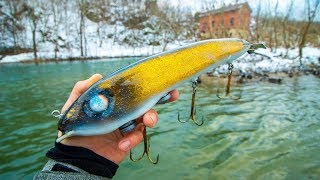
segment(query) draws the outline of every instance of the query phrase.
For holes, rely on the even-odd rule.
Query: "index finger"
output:
[[[167,101],[171,102],[177,100],[179,96],[179,91],[176,89],[175,89],[171,91],[170,94],[171,96],[169,100]]]
[[[89,79],[82,81],[78,81],[75,85],[73,89],[70,94],[69,98],[68,99],[64,105],[61,111],[62,113],[69,108],[76,99],[88,89],[91,85],[100,80],[103,76],[100,74],[93,74]]]

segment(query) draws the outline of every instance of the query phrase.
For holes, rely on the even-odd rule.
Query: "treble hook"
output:
[[[202,115],[202,119],[200,123],[196,120],[196,114],[195,101],[195,97],[198,83],[197,80],[195,81],[193,81],[192,85],[193,91],[192,96],[192,100],[190,114],[189,120],[188,118],[186,121],[182,121],[180,118],[180,114],[178,111],[178,121],[182,123],[184,123],[190,120],[190,119],[194,121],[193,122],[197,125],[200,126],[202,125],[204,121],[203,122],[203,117]]]
[[[225,95],[223,96],[219,96],[221,95],[217,94],[217,97],[221,99],[225,98],[229,96],[233,99],[236,100],[238,100],[242,97],[236,97],[229,95],[230,93],[231,80],[232,76],[233,68],[234,68],[233,64],[229,63],[228,66],[228,71],[229,69],[228,76],[228,80],[227,85],[225,91]]]
[[[132,155],[132,151],[130,151],[130,159],[134,162],[140,161],[144,156],[146,153],[147,155],[147,156],[150,162],[154,164],[157,164],[159,160],[159,153],[157,156],[157,160],[155,161],[151,159],[150,154],[150,142],[148,137],[147,136],[146,132],[146,128],[145,126],[143,131],[144,145],[144,151],[142,155],[137,159],[133,159]]]

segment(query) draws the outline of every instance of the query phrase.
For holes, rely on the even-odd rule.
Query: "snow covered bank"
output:
[[[277,52],[271,52],[270,49],[258,49],[256,54],[246,54],[237,60],[233,63],[235,71],[239,71],[242,74],[246,74],[251,73],[260,74],[284,72],[288,73],[300,68],[309,69],[311,68],[320,71],[320,48],[307,47],[303,49],[303,56],[302,61],[303,65],[301,68],[298,55],[298,49],[289,50],[286,58],[282,57],[286,55],[286,49],[278,49]],[[223,65],[213,71],[215,75],[226,74],[228,70],[228,65]]]
[[[256,50],[257,54],[246,54],[233,62],[234,70],[244,74],[250,73],[263,74],[268,73],[287,72],[291,72],[295,69],[299,68],[300,64],[298,54],[298,49],[290,49],[287,54],[286,49],[281,48],[275,52],[271,52],[270,49],[262,49]],[[162,51],[162,47],[157,47],[147,46],[138,48],[134,48],[126,46],[114,44],[108,44],[101,47],[91,46],[87,53],[87,57],[91,57],[95,58],[100,57],[125,57],[145,56],[149,56],[158,53]],[[303,55],[302,62],[305,68],[311,68],[315,69],[320,70],[320,48],[307,47],[303,49]],[[22,54],[4,57],[0,62],[1,63],[10,63],[17,62],[28,61],[32,62],[33,58],[33,53],[26,53]],[[59,59],[73,59],[80,53],[77,51],[69,51],[67,52],[59,52],[57,55]],[[55,55],[54,52],[38,52],[38,59],[54,59]],[[215,75],[226,74],[228,70],[228,65],[223,65],[213,71]],[[167,49],[172,49],[179,46],[178,44],[170,44]],[[286,55],[288,56],[286,58],[282,57]]]
[[[59,52],[57,54],[57,60],[63,60],[74,59],[78,57],[80,58],[78,59],[84,58],[88,59],[92,58],[93,59],[99,57],[113,57],[134,56],[148,56],[152,54],[152,52],[157,53],[161,51],[160,48],[145,47],[136,49],[130,48],[123,46],[114,45],[112,46],[91,48],[87,53],[87,57],[81,57],[79,56],[80,52],[75,50],[71,51]],[[9,56],[5,56],[0,62],[1,63],[7,63],[26,62],[30,61],[31,62],[33,61],[34,57],[33,53],[24,53],[22,54],[15,55]],[[50,60],[55,59],[55,53],[53,52],[38,52],[38,59]]]
[[[149,56],[163,51],[163,47],[159,46],[147,46],[134,48],[126,45],[120,45],[116,43],[109,42],[105,43],[100,46],[96,43],[93,42],[88,46],[85,57],[78,56],[80,55],[80,50],[76,49],[72,49],[68,50],[60,51],[56,54],[49,49],[53,49],[51,44],[46,44],[47,48],[41,46],[40,49],[48,49],[48,51],[42,51],[37,53],[38,59],[47,60],[55,60],[53,59],[62,60],[66,60],[79,58],[79,60],[84,58],[87,59],[91,59],[104,58],[111,57],[109,58],[118,57],[130,57],[145,56]],[[33,52],[25,53],[16,55],[12,55],[3,57],[0,63],[12,63],[33,61],[34,57]],[[172,49],[179,46],[177,42],[176,44],[168,44],[166,49]]]

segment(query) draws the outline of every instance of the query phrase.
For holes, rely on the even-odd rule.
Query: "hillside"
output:
[[[138,56],[147,56],[193,42],[198,41],[198,23],[192,11],[184,6],[174,5],[169,3],[153,1],[133,1],[129,0],[109,1],[98,0],[93,2],[83,0],[73,1],[62,0],[26,1],[11,1],[7,0],[0,2],[1,37],[0,42],[0,63],[20,62],[34,60],[35,62],[51,60],[57,61],[62,60],[91,59],[109,57]],[[252,20],[252,26],[260,26],[259,31],[254,27],[252,27],[252,36],[245,40],[253,42],[264,42],[272,48],[257,55],[248,55],[234,65],[244,71],[288,71],[288,68],[294,68],[299,66],[298,38],[296,34],[287,34],[294,39],[288,44],[284,40],[282,44],[281,28],[276,32],[277,36],[273,34],[273,26],[285,21],[279,17],[265,21],[266,16],[262,16],[259,20],[256,16]],[[320,55],[319,48],[313,47],[313,43],[307,41],[308,46],[303,49],[301,61],[306,67],[310,66],[314,68],[319,66],[319,59]],[[319,35],[314,29],[318,24],[311,24],[311,34],[316,35],[311,39],[315,42]],[[296,24],[291,21],[286,26],[292,28]],[[259,39],[255,39],[258,31],[260,35]],[[303,27],[303,22],[298,25]]]

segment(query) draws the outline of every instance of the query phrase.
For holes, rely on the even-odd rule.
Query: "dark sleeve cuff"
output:
[[[47,157],[57,161],[70,164],[80,168],[89,173],[92,174],[105,177],[112,178],[115,174],[119,166],[113,162],[99,155],[88,149],[82,147],[70,146],[65,145],[60,143],[55,143],[55,147],[49,150],[46,154]]]

